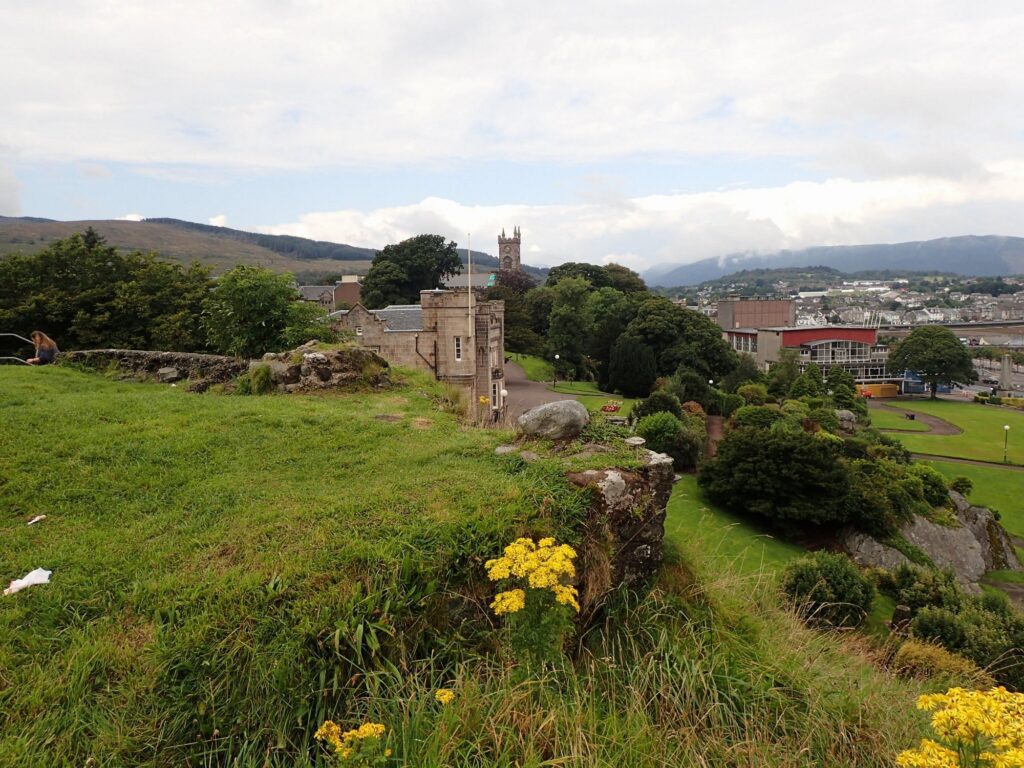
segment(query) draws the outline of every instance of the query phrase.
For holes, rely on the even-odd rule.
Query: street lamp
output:
[[[557,381],[557,365],[559,358],[559,354],[554,354],[553,376],[552,387],[555,388]]]
[[[1008,436],[1010,428],[1009,424],[1003,426],[1004,432],[1004,463],[1008,463]]]

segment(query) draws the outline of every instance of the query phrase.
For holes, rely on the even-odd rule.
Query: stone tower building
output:
[[[506,237],[504,228],[498,238],[499,254],[499,267],[503,270],[508,270],[521,271],[520,251],[521,247],[521,235],[518,225],[514,229],[512,237]]]

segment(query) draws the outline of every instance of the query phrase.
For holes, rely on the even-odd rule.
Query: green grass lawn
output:
[[[958,476],[968,476],[974,483],[970,498],[971,503],[996,509],[1001,513],[1004,527],[1013,534],[1024,537],[1024,473],[1015,470],[938,461],[928,462],[950,480]]]
[[[452,574],[470,574],[519,532],[559,528],[560,515],[576,516],[581,504],[557,474],[532,465],[515,472],[493,449],[508,433],[464,428],[427,396],[433,383],[410,374],[410,386],[383,393],[252,397],[189,394],[179,387],[125,383],[57,367],[37,368],[0,368],[0,579],[6,582],[39,567],[52,570],[51,583],[0,598],[0,757],[0,765],[82,765],[91,754],[136,765],[161,752],[167,765],[187,763],[178,750],[230,723],[246,744],[290,746],[296,727],[309,735],[346,693],[336,653],[350,660],[364,658],[402,633],[402,616]],[[359,590],[369,573],[379,582],[374,596]],[[26,520],[42,513],[48,519],[29,528]],[[214,749],[207,764],[228,764]],[[360,629],[365,612],[378,617]]]
[[[869,411],[872,426],[881,429],[892,429],[925,432],[929,430],[928,425],[916,420],[910,420],[899,414],[884,409],[872,408]]]
[[[667,510],[666,537],[684,552],[700,552],[700,558],[710,563],[717,572],[750,578],[773,574],[791,560],[807,553],[802,547],[783,541],[753,522],[716,508],[704,499],[695,475],[684,475],[675,485]]]
[[[551,382],[553,379],[553,366],[551,361],[548,361],[536,356],[518,353],[510,353],[511,360],[522,367],[527,378],[532,381],[545,382]]]
[[[940,417],[963,429],[963,434],[946,436],[930,434],[901,435],[897,436],[911,451],[916,452],[996,462],[1003,462],[1004,434],[1004,425],[1010,425],[1008,456],[1010,463],[1024,464],[1024,413],[1008,409],[972,403],[941,400],[900,400],[899,407]]]

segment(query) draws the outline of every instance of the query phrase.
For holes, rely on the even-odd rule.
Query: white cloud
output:
[[[213,226],[222,227],[227,227],[227,216],[224,214],[220,214],[209,218],[208,223]]]
[[[143,214],[135,213],[129,213],[115,218],[117,220],[139,222],[146,218]]]
[[[20,76],[0,79],[0,103],[4,104],[3,142],[25,157],[195,166],[274,167],[403,164],[486,158],[589,161],[646,154],[674,157],[723,153],[811,157],[828,164],[832,153],[849,141],[870,139],[901,168],[901,155],[945,150],[986,163],[1020,151],[1024,82],[1018,43],[1024,27],[1024,6],[1013,0],[994,0],[965,9],[960,3],[917,2],[898,11],[884,0],[838,6],[810,0],[782,0],[776,3],[620,2],[556,3],[528,0],[516,5],[435,0],[422,7],[400,2],[273,3],[236,0],[142,5],[125,0],[43,1],[0,6],[0,27],[6,30],[0,65]],[[122,41],[132,40],[128,62]]]
[[[424,232],[439,233],[465,244],[464,232],[472,232],[474,248],[492,252],[498,231],[521,225],[524,247],[535,265],[546,266],[573,260],[606,263],[612,260],[642,271],[659,263],[682,263],[739,252],[759,252],[824,245],[906,241],[972,233],[1024,234],[1019,205],[1024,204],[1024,164],[1004,164],[985,169],[985,173],[957,180],[938,180],[929,176],[904,176],[865,181],[837,178],[818,183],[798,182],[779,187],[729,190],[689,194],[662,195],[567,205],[535,206],[524,205],[472,206],[432,197],[413,205],[375,209],[309,213],[292,222],[265,228],[266,232],[295,235],[376,248]]]
[[[11,216],[17,216],[21,214],[20,195],[21,185],[12,170],[0,164],[0,215]]]

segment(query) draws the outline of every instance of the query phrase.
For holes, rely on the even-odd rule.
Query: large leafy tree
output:
[[[582,278],[588,281],[594,290],[609,287],[624,293],[629,293],[646,291],[646,285],[637,273],[623,266],[616,264],[609,264],[604,266],[587,263],[573,262],[568,262],[549,269],[546,285],[552,287],[562,280],[568,278]]]
[[[738,366],[738,356],[724,339],[720,328],[703,315],[676,305],[664,298],[651,296],[639,306],[635,316],[627,326],[626,334],[641,340],[653,350],[656,356],[660,375],[669,375],[681,366],[691,369],[707,379],[720,380]]]
[[[276,274],[262,268],[242,265],[231,269],[218,280],[216,286],[204,303],[204,322],[211,345],[219,352],[244,357],[257,357],[269,351],[277,351],[300,344],[317,336],[322,340],[331,332],[323,322],[325,312],[321,307],[301,301],[290,274]]]
[[[593,318],[587,310],[587,299],[590,288],[589,282],[581,278],[566,278],[553,287],[554,301],[549,317],[549,324],[547,336],[546,355],[551,359],[555,354],[559,355],[559,369],[575,377],[587,376],[587,368],[585,360],[587,349],[587,341],[591,336],[593,325]]]
[[[655,356],[651,349],[639,340],[622,335],[611,350],[609,363],[608,380],[609,388],[622,394],[627,397],[643,397],[649,394],[657,375]]]
[[[949,329],[939,326],[923,326],[914,329],[905,339],[897,343],[890,353],[887,363],[888,368],[893,371],[915,371],[929,386],[932,398],[936,397],[938,384],[948,384],[954,381],[969,381],[974,377],[973,364],[968,350]]]
[[[55,339],[62,349],[106,347],[194,351],[205,347],[205,335],[200,323],[201,306],[211,284],[208,269],[195,263],[188,267],[160,261],[154,253],[121,253],[91,229],[56,242],[33,256],[16,254],[0,261],[0,328],[26,336],[31,330],[42,330]]]
[[[394,303],[419,303],[420,291],[441,287],[444,278],[459,274],[462,266],[455,242],[446,242],[442,235],[422,234],[385,247],[374,259],[362,287],[362,302],[369,308],[378,308]]]

